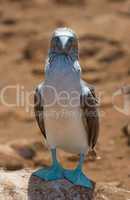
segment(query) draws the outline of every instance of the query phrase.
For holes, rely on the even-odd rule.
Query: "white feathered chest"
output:
[[[75,64],[64,57],[59,57],[53,61],[53,66],[50,66],[47,79],[44,84],[43,90],[44,102],[45,108],[44,106],[45,125],[47,137],[48,144],[52,147],[57,147],[61,148],[66,151],[74,153],[80,153],[82,152],[87,153],[88,147],[87,136],[83,125],[82,120],[80,105],[80,72],[76,73],[74,67],[69,66]]]

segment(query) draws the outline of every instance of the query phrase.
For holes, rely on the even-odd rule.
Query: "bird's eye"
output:
[[[71,43],[73,43],[74,39],[72,38],[70,38],[69,41]]]
[[[55,37],[55,42],[58,43],[59,42],[59,38],[57,37]]]

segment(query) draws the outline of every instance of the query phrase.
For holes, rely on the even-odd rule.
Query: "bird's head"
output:
[[[71,56],[74,55],[78,57],[78,40],[76,35],[71,29],[67,28],[60,28],[56,29],[53,33],[50,46],[50,52],[53,53],[69,55]]]

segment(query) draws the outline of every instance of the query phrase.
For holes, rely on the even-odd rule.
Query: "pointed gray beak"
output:
[[[66,50],[68,41],[69,39],[69,37],[65,36],[61,36],[60,39],[62,50]]]

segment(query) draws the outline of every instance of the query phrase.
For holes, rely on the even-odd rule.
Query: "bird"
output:
[[[45,139],[52,156],[52,165],[48,168],[42,168],[37,170],[33,175],[38,177],[44,180],[50,181],[65,178],[66,179],[75,185],[79,185],[84,187],[91,188],[93,187],[92,180],[84,174],[83,169],[83,164],[86,157],[89,151],[94,151],[98,139],[99,133],[99,121],[98,100],[96,96],[94,87],[81,79],[81,69],[79,61],[79,45],[78,38],[75,32],[69,28],[65,27],[56,28],[52,34],[49,47],[48,56],[46,60],[45,69],[45,77],[44,81],[39,84],[36,88],[34,94],[34,107],[35,117],[38,125]],[[75,169],[64,169],[61,164],[57,157],[57,149],[61,149],[74,154],[79,155],[79,162]]]

